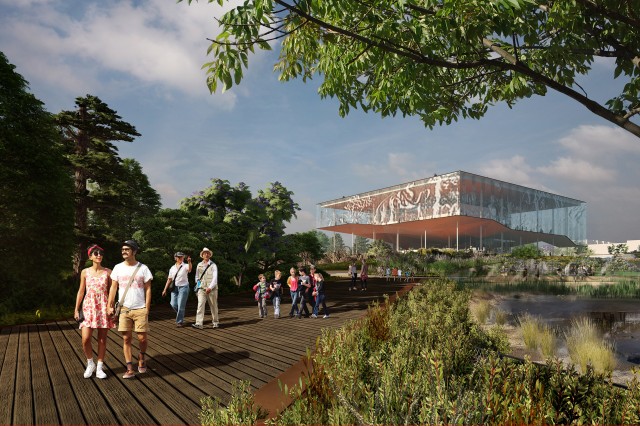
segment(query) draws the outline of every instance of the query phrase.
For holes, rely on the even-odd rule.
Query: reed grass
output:
[[[497,309],[495,312],[495,323],[500,326],[504,326],[506,324],[508,316],[507,312],[501,309]]]
[[[626,278],[612,278],[613,284],[592,285],[588,284],[575,285],[572,283],[567,283],[560,281],[548,281],[544,280],[540,281],[517,281],[509,283],[505,282],[491,282],[479,279],[461,279],[457,281],[457,288],[464,289],[483,290],[489,292],[501,293],[524,292],[541,294],[562,295],[576,295],[584,297],[603,298],[627,298],[640,299],[640,282]]]
[[[540,330],[539,339],[539,348],[541,353],[546,359],[554,357],[556,352],[556,336],[553,330],[547,324],[543,324]]]
[[[485,300],[480,300],[475,306],[474,304],[473,313],[479,324],[485,324],[489,318],[491,313],[492,308],[490,303]]]
[[[540,324],[540,320],[536,317],[529,314],[526,314],[521,317],[519,321],[524,344],[527,349],[533,350],[537,350],[539,345]]]
[[[542,355],[547,359],[553,357],[556,351],[556,337],[554,331],[546,324],[544,324],[540,318],[528,314],[524,314],[519,320],[524,344],[527,349],[535,351],[539,350]]]
[[[605,373],[611,372],[615,368],[616,362],[613,345],[605,340],[594,322],[588,318],[581,317],[573,320],[570,327],[565,333],[565,337],[568,351],[571,359],[580,369],[583,372],[587,371],[587,366],[591,365],[596,372]]]

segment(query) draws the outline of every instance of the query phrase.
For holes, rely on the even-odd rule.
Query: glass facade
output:
[[[468,224],[475,217],[475,224],[484,228],[469,233],[469,245],[496,247],[512,246],[535,240],[541,240],[557,246],[586,244],[586,202],[461,171],[459,171],[325,202],[318,204],[317,228],[334,230],[345,225],[372,225],[383,235],[391,226],[416,221],[432,221],[443,218],[460,217]],[[493,227],[493,222],[502,225]],[[424,244],[428,240],[425,234]]]

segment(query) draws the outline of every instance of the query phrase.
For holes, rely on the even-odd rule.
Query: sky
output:
[[[588,240],[616,242],[639,239],[640,183],[640,139],[599,118],[574,101],[555,93],[518,102],[512,110],[502,104],[492,107],[483,119],[462,121],[428,130],[416,117],[386,117],[355,110],[343,119],[338,114],[338,102],[318,97],[319,77],[310,82],[279,82],[273,68],[278,52],[260,52],[250,58],[250,65],[241,84],[224,93],[209,94],[202,65],[213,58],[207,56],[208,40],[217,35],[216,19],[229,9],[204,0],[190,5],[169,0],[0,0],[0,49],[30,85],[30,91],[53,113],[73,109],[76,96],[97,95],[143,135],[131,143],[118,143],[121,157],[137,159],[166,208],[178,208],[180,200],[208,187],[212,178],[227,179],[233,186],[243,181],[255,192],[278,180],[293,193],[294,200],[302,207],[286,232],[303,232],[315,228],[316,204],[325,201],[444,173],[462,170],[586,201]],[[602,101],[615,95],[620,83],[612,79],[614,65],[607,61],[596,61],[590,75],[579,81],[591,98]]]

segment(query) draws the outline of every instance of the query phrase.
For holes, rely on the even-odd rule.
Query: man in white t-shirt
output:
[[[138,373],[145,373],[147,369],[145,355],[147,347],[148,317],[151,301],[151,282],[153,278],[149,268],[136,260],[136,255],[139,250],[138,244],[133,240],[127,240],[122,245],[122,256],[124,261],[113,268],[111,275],[112,284],[109,295],[108,304],[108,312],[111,316],[114,311],[114,303],[117,291],[121,307],[118,330],[123,334],[123,351],[128,371],[123,375],[124,379],[135,378],[135,373],[133,369],[131,347],[133,330],[137,333],[140,351],[138,358]],[[135,274],[134,279],[130,278]]]

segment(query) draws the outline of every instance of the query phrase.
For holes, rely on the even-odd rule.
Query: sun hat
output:
[[[213,254],[211,250],[205,247],[206,248],[203,248],[200,254],[200,257],[202,257],[205,251],[206,252],[207,252],[211,254],[211,255]]]
[[[186,255],[183,252],[179,251],[175,253],[174,256],[175,257],[183,257]]]
[[[95,250],[102,250],[100,251],[104,252],[104,249],[96,244],[90,246],[87,251],[88,256],[91,256],[91,253]]]

